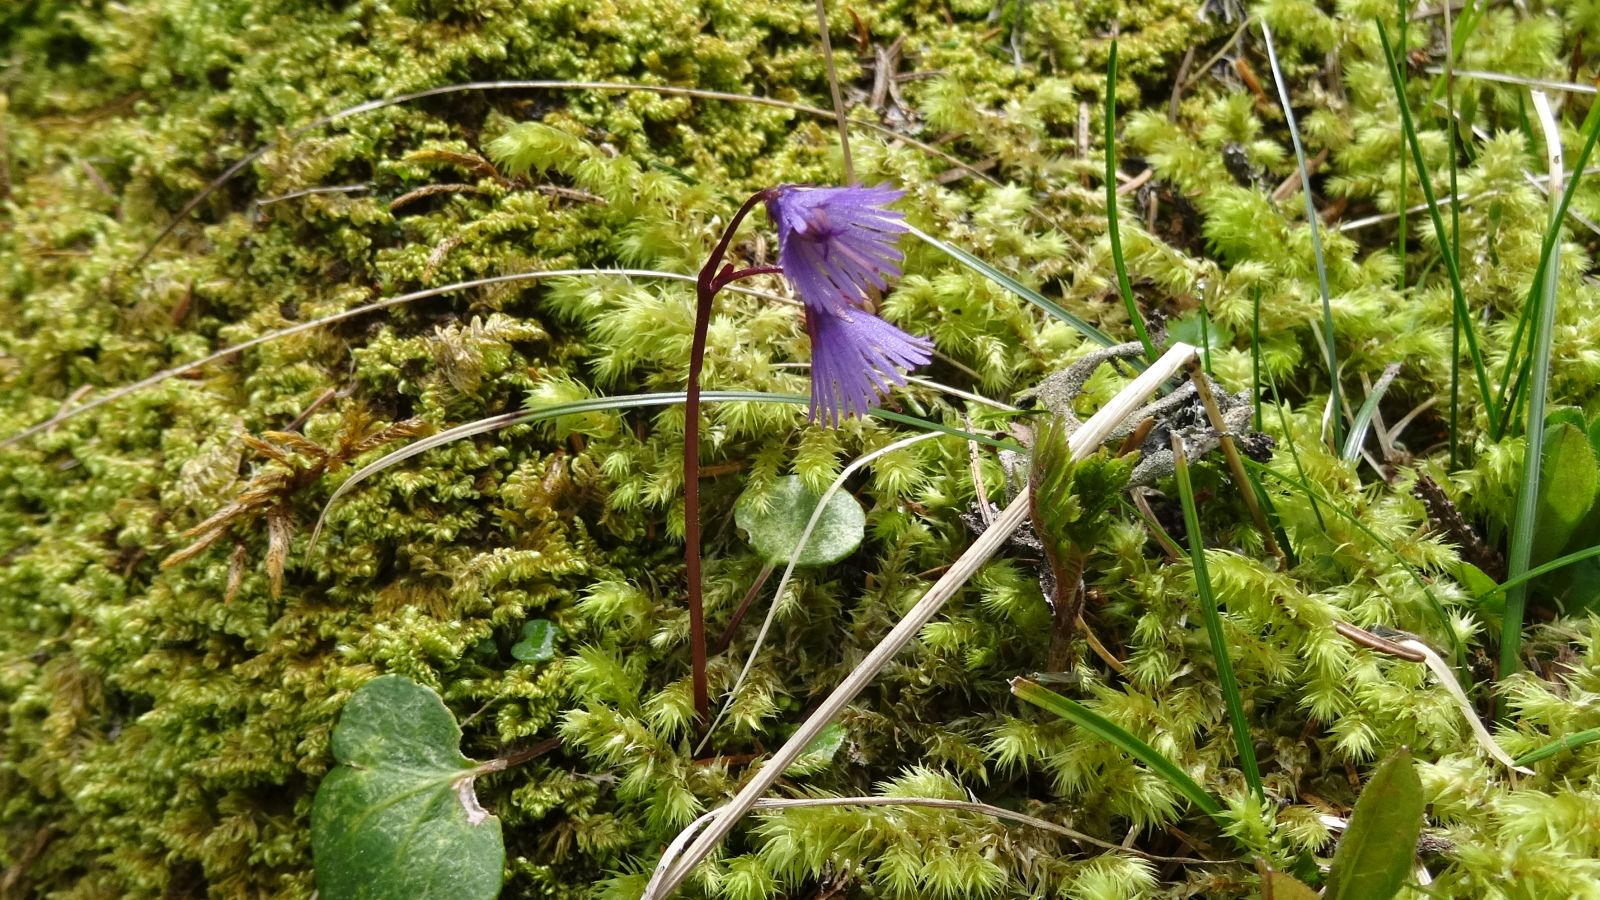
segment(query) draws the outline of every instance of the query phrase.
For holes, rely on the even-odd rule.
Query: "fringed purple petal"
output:
[[[905,384],[904,371],[926,364],[931,360],[931,342],[910,335],[878,317],[851,306],[837,305],[825,310],[806,309],[806,324],[812,343],[812,418],[835,426],[845,417],[863,415],[888,393],[891,384]]]
[[[888,278],[899,275],[902,256],[897,241],[908,230],[901,214],[888,207],[904,193],[884,186],[819,188],[784,186],[771,191],[766,205],[779,233],[779,264],[804,304],[807,328],[812,340],[812,419],[837,425],[843,418],[865,414],[895,384],[905,384],[903,372],[930,362],[931,342],[912,336],[862,309],[869,297],[888,288]]]
[[[819,308],[844,300],[858,305],[873,292],[887,288],[886,276],[898,275],[902,255],[896,242],[906,230],[901,214],[886,207],[903,193],[886,187],[803,188],[786,186],[775,189],[768,203],[769,216],[777,223],[780,242],[779,263],[807,305]]]

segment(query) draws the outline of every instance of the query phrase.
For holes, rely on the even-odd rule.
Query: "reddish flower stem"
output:
[[[774,267],[735,270],[731,265],[723,266],[723,259],[741,222],[757,204],[765,200],[769,192],[762,191],[748,198],[732,219],[698,276],[696,317],[692,342],[685,408],[683,473],[685,510],[685,556],[690,618],[693,698],[697,714],[702,721],[710,721],[710,705],[706,671],[707,659],[702,585],[700,509],[699,505],[700,379],[704,361],[712,302],[717,292],[729,282],[744,276],[775,271]]]

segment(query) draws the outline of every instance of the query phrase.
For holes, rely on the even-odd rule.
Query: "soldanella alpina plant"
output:
[[[839,68],[845,111],[826,110],[809,2],[611,3],[574,28],[566,0],[421,0],[372,6],[353,31],[347,9],[313,0],[89,3],[37,0],[1,13],[0,206],[0,846],[0,895],[313,895],[315,869],[349,868],[320,897],[490,894],[634,899],[680,828],[772,777],[719,855],[674,866],[682,897],[1222,898],[1266,894],[1254,860],[1348,900],[1371,882],[1320,878],[1337,854],[1385,848],[1408,897],[1600,897],[1594,778],[1600,759],[1600,652],[1592,619],[1599,463],[1600,293],[1593,283],[1591,96],[1596,30],[1579,3],[1231,4],[827,3],[832,36],[861,42]],[[1109,361],[1058,405],[1025,391],[1137,335],[1143,318],[1155,348],[1186,341],[1277,449],[1245,464],[1268,520],[1256,528],[1237,483],[1188,443],[1189,485],[1159,473],[1102,508],[1068,489],[1040,521],[1069,564],[1001,536],[980,511],[1014,502],[1025,473],[981,442],[1003,432],[1036,455],[1052,405],[1083,419],[1134,377]],[[682,414],[698,272],[746,197],[751,199],[703,280],[704,416],[693,415],[706,565],[704,622],[722,725],[696,720],[688,675]],[[863,535],[845,556],[751,588],[772,558],[737,515],[796,483],[859,504]],[[450,814],[481,854],[436,844],[439,864],[475,877],[377,879],[352,828],[371,812]],[[1076,490],[1098,466],[1177,470],[1169,436],[1211,427],[1174,390],[1103,449],[1055,481]],[[973,544],[998,550],[824,728],[826,699]],[[318,466],[319,451],[413,421],[433,433],[377,461]],[[1426,802],[1424,853],[1400,831],[1331,833],[1359,796],[1390,815]],[[310,793],[392,785],[314,832]],[[1421,791],[1390,792],[1374,764],[1409,746]],[[740,626],[740,595],[768,603],[771,642]],[[831,130],[843,119],[865,184],[839,168]],[[294,484],[202,535],[268,479]],[[1507,574],[1510,534],[1530,539],[1527,573]],[[1509,654],[1519,671],[1497,679],[1476,661]],[[302,557],[319,510],[332,504],[324,539]],[[1072,652],[1050,666],[1052,634],[1070,635]],[[363,732],[415,753],[373,754]],[[264,7],[290,28],[252,30]]]
[[[698,275],[696,317],[685,409],[684,467],[686,559],[695,709],[702,720],[709,718],[701,563],[698,482],[700,380],[713,301],[718,292],[736,280],[756,275],[780,273],[792,284],[802,303],[805,328],[812,344],[810,420],[836,426],[845,417],[864,415],[891,390],[891,384],[904,384],[904,373],[931,361],[932,342],[904,332],[867,309],[872,300],[888,288],[888,279],[899,275],[903,256],[897,242],[907,231],[903,214],[890,207],[903,193],[884,186],[819,187],[784,185],[752,194],[736,212]],[[779,230],[779,264],[738,268],[724,260],[740,224],[759,203]]]

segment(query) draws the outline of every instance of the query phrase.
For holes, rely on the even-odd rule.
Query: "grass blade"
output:
[[[1508,577],[1506,581],[1492,589],[1489,594],[1499,593],[1528,584],[1542,576],[1570,565],[1600,555],[1600,544],[1552,560],[1513,577]]]
[[[1458,259],[1452,251],[1451,238],[1446,229],[1432,185],[1431,176],[1424,160],[1401,75],[1384,25],[1379,21],[1377,26],[1390,77],[1395,90],[1400,110],[1402,127],[1435,232],[1451,288],[1455,315],[1460,320],[1473,366],[1481,400],[1492,432],[1499,421],[1482,356],[1461,282]],[[1452,367],[1459,362],[1452,359]]]
[[[914,226],[908,225],[908,231],[931,246],[950,256],[966,267],[1041,309],[1048,314],[1062,321],[1102,347],[1115,346],[1117,342],[1094,326],[1069,312],[1058,304],[991,265],[968,252],[929,235]]]
[[[1556,755],[1564,751],[1582,746],[1600,740],[1600,728],[1594,728],[1566,735],[1559,739],[1524,755],[1516,760],[1517,766],[1528,766]]]
[[[1443,76],[1448,144],[1449,188],[1451,219],[1451,253],[1460,260],[1460,209],[1458,181],[1457,147],[1459,138],[1459,130],[1454,102],[1454,61],[1456,51],[1453,38],[1453,22],[1449,4],[1443,6],[1447,51]],[[1459,457],[1459,401],[1460,367],[1454,363],[1451,368],[1451,378],[1448,445],[1449,449],[1449,470],[1457,469]],[[1459,362],[1462,323],[1459,312],[1452,306],[1451,359]],[[1402,38],[1402,49],[1406,45]]]
[[[443,431],[391,452],[354,472],[333,493],[326,502],[308,543],[308,555],[325,524],[328,513],[336,503],[362,482],[390,467],[446,443],[517,425],[586,413],[686,403],[687,391],[677,391],[598,398],[552,405],[490,417]],[[1015,444],[971,433],[928,420],[876,408],[868,411],[871,416],[1004,449],[1023,450]],[[747,391],[704,391],[701,396],[703,402],[763,402],[807,406],[811,402],[809,396]]]
[[[1259,433],[1262,429],[1261,397],[1260,300],[1260,286],[1252,286],[1251,367],[1252,381],[1253,429]]]
[[[1560,224],[1564,221],[1571,202],[1600,133],[1600,102],[1591,107],[1582,126],[1585,138],[1574,166],[1561,194],[1552,225],[1548,228],[1541,246],[1540,262],[1518,323],[1502,377],[1498,399],[1502,409],[1513,409],[1519,404],[1525,378],[1512,387],[1512,378],[1526,369],[1527,356],[1518,356],[1529,323],[1535,320],[1545,294],[1544,278],[1550,256],[1555,252],[1560,236]],[[1499,429],[1491,429],[1491,438],[1498,441],[1507,434],[1516,415],[1509,414],[1501,418]]]
[[[1398,286],[1403,294],[1407,284],[1406,274],[1407,246],[1409,235],[1409,219],[1408,162],[1402,153],[1399,161],[1399,172],[1397,196],[1398,215],[1397,228],[1397,255],[1399,275],[1399,282]],[[1408,47],[1409,19],[1406,0],[1397,0],[1398,12],[1399,44],[1403,53]],[[1401,71],[1402,90],[1406,81],[1406,73]],[[1457,194],[1452,190],[1451,195],[1453,199]],[[1453,366],[1452,371],[1458,368]]]
[[[1063,718],[1084,731],[1116,747],[1150,768],[1197,807],[1220,823],[1225,824],[1222,805],[1176,764],[1130,733],[1084,706],[1050,690],[1029,679],[1018,677],[1010,682],[1011,691],[1016,697]]]
[[[1324,353],[1330,381],[1330,400],[1334,414],[1330,417],[1331,446],[1340,446],[1340,431],[1339,412],[1342,408],[1340,397],[1339,369],[1335,344],[1335,332],[1331,312],[1331,299],[1325,259],[1320,234],[1321,223],[1316,211],[1305,154],[1286,85],[1267,23],[1263,20],[1261,26],[1270,64],[1294,149],[1312,242],[1315,265],[1322,304]]]
[[[1368,396],[1353,420],[1351,430],[1340,457],[1347,462],[1355,463],[1359,458],[1361,449],[1380,401],[1400,370],[1399,363],[1388,365],[1382,374],[1370,391]]]
[[[1229,656],[1218,604],[1210,581],[1205,559],[1205,549],[1186,455],[1181,436],[1173,435],[1173,447],[1176,481],[1182,505],[1196,590],[1200,597],[1202,616],[1213,653],[1219,681],[1246,782],[1258,799],[1265,796],[1242,698]]]
[[[1547,400],[1561,250],[1559,241],[1555,241],[1545,262],[1542,298],[1531,341],[1532,373],[1525,430],[1526,447],[1507,560],[1507,580],[1524,575],[1530,566],[1537,524],[1538,496],[1543,462],[1545,409]],[[1506,592],[1498,676],[1504,679],[1518,668],[1523,622],[1526,610],[1527,584],[1519,583]],[[1559,131],[1545,93],[1536,90],[1532,96],[1546,139],[1552,198],[1562,194],[1564,170]],[[1548,234],[1560,233],[1559,200],[1552,203]],[[1496,704],[1498,715],[1504,715],[1504,696]]]
[[[1272,392],[1274,408],[1277,414],[1281,431],[1290,454],[1291,460],[1302,482],[1310,482],[1300,456],[1290,423],[1285,409],[1285,405],[1279,393],[1275,378],[1269,373],[1269,386]],[[1327,527],[1316,498],[1308,493],[1307,495],[1315,519],[1319,528],[1325,531]]]
[[[1148,360],[1154,361],[1157,355],[1134,297],[1123,254],[1120,236],[1116,173],[1115,102],[1118,42],[1114,38],[1110,46],[1104,107],[1105,175],[1108,232],[1119,289],[1130,321]]]

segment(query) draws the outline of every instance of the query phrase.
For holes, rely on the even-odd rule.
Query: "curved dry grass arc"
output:
[[[664,854],[640,900],[663,900],[671,895],[700,861],[706,858],[738,822],[819,734],[901,650],[911,642],[942,607],[1010,537],[1029,515],[1030,497],[1026,492],[1013,501],[950,567],[860,663],[760,767],[700,833],[675,860]],[[1197,348],[1180,342],[1121,390],[1068,439],[1074,458],[1079,460],[1099,447],[1110,431],[1129,417],[1148,397],[1198,355]]]
[[[516,273],[450,284],[387,298],[307,322],[274,331],[225,348],[200,359],[163,370],[104,395],[59,412],[50,418],[27,428],[0,441],[0,449],[12,446],[66,421],[169,379],[195,370],[271,341],[413,301],[474,288],[521,281],[532,281],[561,277],[605,276],[648,277],[694,283],[694,276],[657,270],[584,268]],[[727,290],[791,305],[800,305],[796,300],[766,291],[740,286],[729,286]]]
[[[817,797],[757,800],[751,811],[779,811],[788,809],[851,806],[881,807],[894,806],[918,807],[968,812],[1014,822],[1062,835],[1077,841],[1109,851],[1125,853],[1154,862],[1194,865],[1237,865],[1235,861],[1157,855],[1135,848],[1106,841],[1053,822],[985,803],[926,797],[855,796],[851,797]],[[718,808],[701,815],[681,832],[667,849],[664,858],[670,859],[680,853],[684,842],[700,832],[716,817],[723,814],[723,808]]]
[[[505,413],[450,428],[393,451],[354,472],[329,496],[308,541],[306,556],[308,560],[332,507],[359,484],[377,473],[438,446],[508,427],[569,415],[657,406],[677,405],[686,402],[686,391],[676,391],[601,397]],[[913,426],[933,433],[950,435],[1000,448],[1019,449],[1016,444],[979,435],[931,421],[880,408],[873,408],[866,414],[871,417]],[[809,406],[810,396],[780,394],[752,391],[726,390],[701,392],[702,402],[760,402]]]
[[[773,598],[741,670],[730,688],[720,709],[694,751],[696,756],[705,751],[717,728],[726,717],[753,667],[775,620],[781,599],[792,578],[802,552],[809,542],[824,513],[831,498],[841,490],[848,479],[865,466],[890,453],[907,448],[928,439],[947,436],[939,432],[925,432],[896,441],[859,457],[843,469],[819,498],[799,538],[773,593]]]
[[[787,110],[830,121],[837,119],[834,112],[807,105],[765,97],[686,87],[615,82],[593,82],[557,80],[474,81],[441,86],[361,103],[319,118],[288,132],[281,140],[292,141],[319,128],[350,117],[435,96],[474,91],[525,90],[576,90],[640,92],[751,104]],[[133,262],[130,268],[137,269],[190,213],[242,170],[269,152],[278,141],[257,148],[233,163],[187,202]],[[995,187],[1001,182],[951,154],[875,122],[846,120],[848,124],[874,131],[930,154]]]

